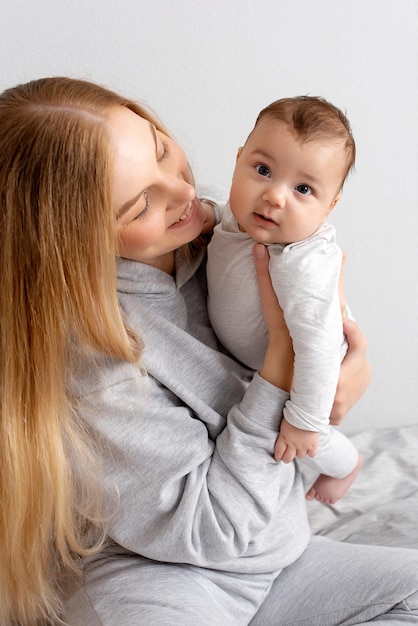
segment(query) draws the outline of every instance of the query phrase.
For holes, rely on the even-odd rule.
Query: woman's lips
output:
[[[170,226],[170,228],[185,224],[191,219],[193,212],[194,214],[195,205],[195,201],[193,200],[194,201],[190,201],[186,208],[183,212],[181,216]]]

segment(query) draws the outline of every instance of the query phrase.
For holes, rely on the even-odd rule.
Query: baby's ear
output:
[[[236,160],[236,162],[239,158],[242,152],[243,148],[244,147],[239,147],[237,151]]]
[[[331,204],[329,208],[328,207],[327,215],[329,215],[339,201],[342,195],[342,191],[340,191],[334,199]]]

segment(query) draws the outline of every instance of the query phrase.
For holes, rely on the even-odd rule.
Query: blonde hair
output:
[[[0,401],[0,624],[21,624],[56,623],[60,614],[60,603],[56,580],[61,571],[79,572],[81,557],[100,547],[103,535],[100,513],[100,492],[94,474],[98,462],[93,445],[77,417],[66,389],[70,339],[85,347],[131,362],[139,360],[141,342],[124,324],[118,305],[116,287],[116,225],[110,190],[110,150],[105,120],[110,108],[119,105],[125,106],[164,130],[155,119],[138,105],[110,91],[87,82],[65,78],[45,78],[12,88],[0,95],[0,247],[2,285],[0,291],[1,378]]]
[[[263,119],[271,119],[285,123],[301,142],[316,140],[321,140],[342,142],[344,146],[346,159],[342,183],[343,184],[350,171],[354,170],[356,151],[356,147],[349,120],[343,111],[323,98],[312,96],[295,96],[297,97],[284,98],[272,102],[259,113],[255,126]]]

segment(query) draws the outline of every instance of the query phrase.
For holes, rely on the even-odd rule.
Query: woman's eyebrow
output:
[[[137,202],[144,192],[144,190],[141,190],[135,197],[125,202],[120,208],[117,212],[116,216],[117,220],[124,216],[123,215],[127,213],[130,208],[135,205],[136,201]]]
[[[117,219],[121,218],[139,199],[141,197],[145,190],[141,190],[137,195],[124,203],[117,212]],[[156,131],[155,126],[149,121],[149,127],[154,140],[155,146],[156,155],[157,155],[158,147]]]
[[[154,124],[151,123],[153,122],[149,122],[150,129],[154,139],[156,155],[157,155],[158,149],[158,143],[157,139],[156,130]]]

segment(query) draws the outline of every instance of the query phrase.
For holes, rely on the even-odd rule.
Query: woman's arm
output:
[[[291,386],[293,374],[293,351],[290,338],[284,323],[283,315],[272,286],[269,271],[269,257],[267,249],[261,244],[257,244],[254,248],[254,257],[257,274],[264,317],[270,334],[270,340],[263,367],[259,374],[265,379],[284,390],[289,391]],[[342,363],[335,397],[330,418],[331,424],[336,425],[341,424],[345,416],[363,395],[370,383],[371,375],[370,365],[367,359],[367,341],[357,324],[353,320],[344,319],[343,326],[349,346],[347,353]],[[340,296],[343,315],[346,309],[344,290],[344,277],[343,272],[347,256],[344,253],[340,285]]]
[[[346,335],[349,346],[348,351],[341,365],[340,375],[330,419],[330,423],[334,425],[340,424],[349,410],[353,407],[366,391],[371,379],[371,369],[366,357],[367,347],[367,341],[357,324],[352,319],[346,319],[343,324],[344,331]]]
[[[269,340],[262,368],[259,373],[261,377],[282,390],[290,392],[293,376],[293,364],[294,356],[292,342],[276,295],[272,286],[269,270],[269,254],[264,244],[255,244],[254,249],[254,258],[264,318],[269,334]]]
[[[346,304],[344,288],[344,270],[347,258],[346,253],[343,251],[343,259],[339,287],[341,307],[343,318],[343,329],[345,333],[349,347],[341,366],[340,375],[333,406],[330,417],[330,423],[333,425],[341,424],[345,416],[363,395],[370,383],[371,377],[371,372],[370,365],[367,360],[367,341],[356,323],[346,317]]]

